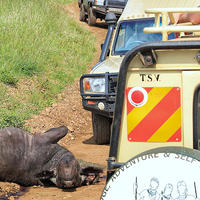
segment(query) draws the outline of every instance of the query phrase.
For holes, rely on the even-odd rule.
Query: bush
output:
[[[15,113],[11,113],[5,114],[5,112],[2,116],[1,114],[0,122],[0,126],[1,128],[10,127],[24,128],[25,121],[22,117],[18,116],[19,115]]]

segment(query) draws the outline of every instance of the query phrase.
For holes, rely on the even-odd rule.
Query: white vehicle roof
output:
[[[145,10],[152,8],[189,8],[198,7],[200,4],[200,0],[128,0],[128,1],[124,10],[119,20],[119,21],[124,20],[134,19],[141,18],[154,17],[154,15],[149,14],[145,14]]]

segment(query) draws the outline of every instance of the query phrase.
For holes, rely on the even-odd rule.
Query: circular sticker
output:
[[[105,187],[100,200],[113,200],[117,199],[130,200],[195,200],[200,199],[200,161],[195,158],[200,158],[200,153],[196,151],[194,157],[194,150],[190,150],[186,149],[186,153],[181,149],[184,149],[179,147],[180,151],[167,151],[163,152],[155,151],[136,157],[125,163],[122,167],[118,169],[110,179]]]
[[[139,87],[135,87],[133,88],[129,91],[128,96],[129,101],[132,105],[136,107],[140,107],[146,104],[147,100],[148,100],[148,96],[147,91],[143,88]]]

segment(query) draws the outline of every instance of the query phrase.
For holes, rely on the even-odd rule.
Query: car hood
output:
[[[104,61],[100,63],[99,63],[94,67],[90,73],[92,74],[109,72],[111,73],[115,72],[119,72],[119,69],[124,56],[120,57],[118,56],[116,57],[110,57]]]

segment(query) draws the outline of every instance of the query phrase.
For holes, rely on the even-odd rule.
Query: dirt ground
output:
[[[69,129],[68,135],[60,141],[60,144],[72,151],[76,158],[89,162],[96,163],[106,167],[106,159],[108,156],[109,150],[109,146],[105,145],[95,145],[92,136],[91,116],[90,112],[85,111],[82,107],[81,99],[79,91],[79,78],[76,79],[74,84],[66,88],[62,93],[58,95],[57,100],[52,106],[45,109],[38,115],[33,117],[32,119],[27,122],[27,126],[31,129],[31,132],[43,132],[50,128],[51,128],[63,125],[67,126]],[[20,186],[12,183],[0,183],[0,195],[7,195],[7,197],[1,199],[7,199],[12,200],[16,199],[25,200],[60,200],[67,199],[80,200],[78,199],[87,200],[99,200],[103,189],[105,185],[105,179],[96,184],[77,188],[74,192],[64,191],[55,187],[40,187],[36,186],[27,188],[23,192],[16,196],[11,194],[20,191]],[[98,21],[96,26],[92,27],[89,27],[86,22],[79,22],[79,9],[77,3],[76,4],[66,5],[64,9],[75,21],[91,31],[97,38],[96,47],[97,51],[92,62],[89,67],[88,70],[95,64],[96,64],[100,55],[100,44],[104,41],[107,30],[106,26],[104,22]]]

